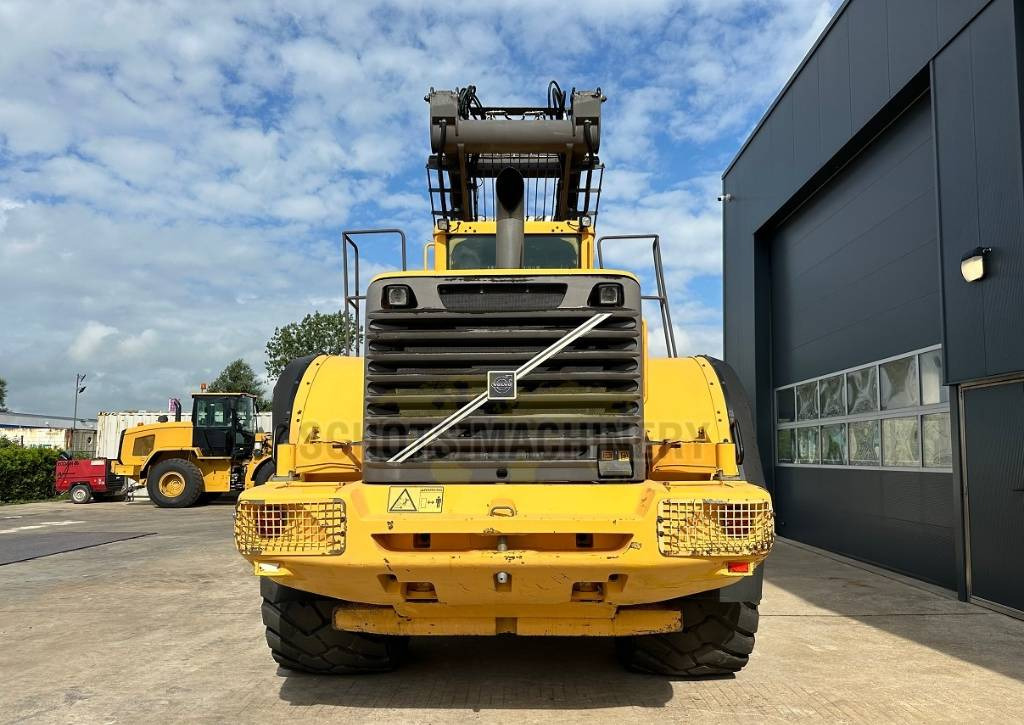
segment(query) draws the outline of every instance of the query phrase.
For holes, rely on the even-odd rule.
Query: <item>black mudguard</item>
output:
[[[762,488],[766,487],[762,462],[759,452],[753,414],[749,399],[735,371],[724,361],[708,356],[703,356],[711,365],[719,379],[725,398],[733,434],[736,438],[739,472],[743,479]],[[761,601],[765,563],[753,575],[733,585],[707,593],[709,597],[724,602],[750,602],[756,604]]]
[[[288,363],[279,377],[273,391],[272,407],[273,457],[276,464],[276,454],[278,443],[288,440],[294,399],[302,379],[309,366],[318,355],[314,354],[295,359]]]

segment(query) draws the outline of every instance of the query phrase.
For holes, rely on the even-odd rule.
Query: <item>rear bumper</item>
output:
[[[422,487],[369,484],[268,484],[241,494],[236,515],[236,544],[258,575],[271,577],[286,586],[344,600],[335,621],[342,628],[393,634],[490,634],[505,631],[534,634],[629,634],[678,629],[678,609],[656,604],[726,586],[751,575],[768,554],[773,540],[773,521],[768,494],[759,487],[741,482],[670,484],[650,481],[634,484],[455,485]],[[401,498],[407,487],[412,503]]]

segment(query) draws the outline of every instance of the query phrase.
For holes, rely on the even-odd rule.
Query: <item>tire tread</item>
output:
[[[390,671],[396,668],[405,649],[406,638],[338,630],[333,627],[333,610],[339,601],[286,587],[268,580],[263,580],[260,585],[263,596],[262,616],[266,631],[266,638],[274,659],[280,666],[291,670],[316,674],[353,674]]]
[[[746,665],[753,649],[759,616],[756,604],[748,602],[727,603],[696,599],[681,601],[683,631],[662,634],[624,637],[617,640],[617,648],[620,659],[626,668],[636,672],[684,677],[720,676],[736,673]]]

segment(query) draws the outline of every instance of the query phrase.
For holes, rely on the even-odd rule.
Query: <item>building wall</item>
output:
[[[732,198],[724,206],[724,258],[725,358],[737,371],[753,400],[762,456],[780,510],[781,532],[964,591],[959,452],[954,439],[953,474],[774,467],[773,387],[941,341],[949,384],[1024,368],[1024,264],[1020,81],[1021,21],[1014,0],[848,0],[723,176],[723,191]],[[906,173],[904,185],[893,184],[857,214],[856,176],[885,143],[892,174]],[[965,285],[959,273],[960,255],[976,245],[992,246],[991,277],[982,285]],[[840,266],[839,238],[887,203],[893,206],[885,221],[887,234],[864,233]],[[829,203],[848,220],[806,237],[814,242],[802,246],[800,225],[824,218]],[[833,254],[828,291],[807,271],[812,260]],[[844,299],[835,281],[863,277],[862,288]],[[912,117],[917,135],[892,136],[890,127]],[[950,408],[955,439],[959,414],[954,386]],[[892,300],[892,325],[886,326],[885,300]],[[814,305],[815,294],[828,294],[830,303]],[[893,256],[893,245],[902,245],[905,257]]]
[[[81,428],[74,430],[74,439],[72,443],[72,429],[68,428],[34,427],[14,427],[6,426],[0,428],[0,437],[4,437],[26,447],[49,447],[64,450],[71,450],[93,456],[95,450],[96,430]]]
[[[952,383],[1024,370],[1024,226],[1022,216],[1024,173],[1022,165],[1019,77],[1011,71],[1017,67],[1021,14],[1014,14],[1010,0],[1000,0],[983,13],[935,57],[933,82],[936,112],[936,152],[940,194],[939,214],[943,231],[942,273],[945,295],[946,370]],[[958,267],[963,254],[978,246],[991,247],[985,280],[965,285]]]

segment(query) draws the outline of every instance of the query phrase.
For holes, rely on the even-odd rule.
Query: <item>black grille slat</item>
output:
[[[376,352],[373,357],[374,363],[386,363],[413,360],[425,362],[446,362],[452,360],[460,360],[494,362],[525,362],[534,357],[539,350],[504,352],[500,351],[488,352],[462,352],[455,350],[448,352],[421,353],[415,350],[407,350],[399,352]],[[587,350],[568,350],[558,354],[559,359],[575,360],[592,358],[594,353]],[[636,357],[636,351],[601,351],[602,356],[614,359],[631,359]],[[490,369],[509,369],[498,366]]]
[[[414,311],[389,310],[385,312],[375,313],[368,320],[369,330],[394,329],[406,329],[417,330],[442,328],[459,329],[465,328],[490,329],[498,328],[509,329],[547,329],[556,324],[568,331],[582,324],[595,314],[598,310],[542,310],[532,311],[526,316],[514,315],[505,310],[488,312],[463,313],[449,311],[442,309],[421,309]],[[601,330],[618,328],[634,329],[638,328],[638,317],[633,314],[623,314],[613,313],[612,317],[602,323]]]
[[[373,336],[375,342],[383,342],[398,341],[402,343],[423,340],[449,340],[453,339],[472,340],[487,340],[493,337],[494,329],[462,329],[460,330],[418,330],[386,332],[382,331],[376,332]],[[549,344],[562,336],[565,331],[561,329],[551,330],[520,330],[508,330],[503,333],[504,339],[544,340]],[[586,336],[590,339],[616,339],[635,340],[635,331],[618,329],[609,330],[599,329]]]
[[[598,480],[598,446],[630,449],[636,475],[643,476],[642,355],[639,290],[626,295],[631,307],[614,309],[610,318],[518,381],[518,399],[506,402],[490,401],[399,465],[387,461],[485,390],[487,370],[514,370],[603,310],[586,307],[591,288],[600,280],[579,275],[549,284],[534,282],[524,284],[490,280],[466,284],[434,281],[420,278],[411,285],[421,306],[415,310],[368,309],[366,328],[366,411],[363,439],[364,470],[366,481],[481,481],[501,479],[503,470],[518,471],[518,480]]]
[[[601,371],[603,372],[575,372],[572,377],[573,382],[600,381],[621,381],[630,382],[638,386],[636,373],[632,372]],[[422,381],[422,374],[386,374],[370,372],[366,376],[366,382],[371,383],[379,382],[396,384]],[[486,379],[486,374],[460,373],[439,373],[432,375],[432,380],[439,381],[459,381],[477,385],[481,391]],[[558,372],[540,372],[534,371],[520,383],[525,384],[529,381],[537,382],[562,381],[566,379],[566,374]]]
[[[623,395],[618,393],[520,393],[518,400],[525,405],[537,404],[566,403],[576,403],[583,405],[590,403],[615,403],[623,400]],[[420,394],[380,394],[368,395],[369,404],[404,403],[429,405],[438,402],[457,404],[464,404],[477,397],[480,391],[463,393],[448,393],[436,395]]]
[[[568,424],[600,424],[606,422],[610,416],[604,415],[553,414],[543,413],[532,415],[519,414],[515,416],[515,421],[527,424],[532,423],[539,425],[549,422]],[[447,415],[433,416],[401,416],[376,414],[372,416],[374,423],[400,425],[425,424],[427,428],[440,422]],[[501,423],[508,420],[509,416],[502,414],[469,415],[465,420],[480,423]]]

